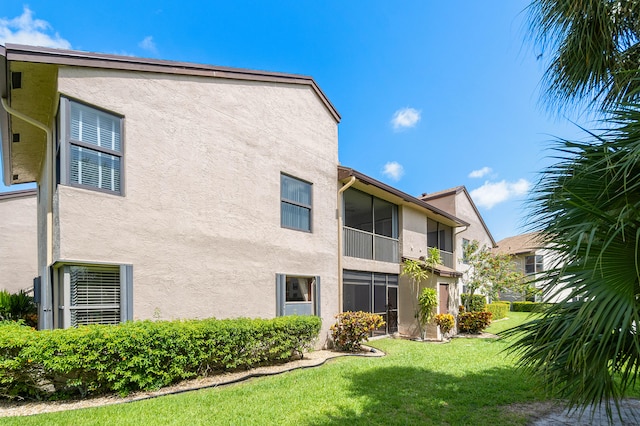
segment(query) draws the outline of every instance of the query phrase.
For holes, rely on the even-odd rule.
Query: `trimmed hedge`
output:
[[[487,312],[492,312],[492,320],[496,320],[508,317],[507,316],[509,311],[510,305],[509,303],[499,302],[494,302],[496,303],[487,304],[485,308]]]
[[[471,333],[475,334],[479,333],[484,329],[490,325],[492,316],[492,312],[488,312],[468,312],[458,315],[458,328],[460,332],[465,333]]]
[[[538,312],[547,308],[552,304],[547,303],[535,302],[530,302],[527,301],[523,302],[512,302],[512,310],[515,312]]]
[[[485,310],[486,298],[484,295],[474,294],[471,299],[471,303],[470,301],[469,306],[468,312],[481,312]],[[466,303],[470,296],[469,294],[464,293],[460,295],[462,304],[466,307],[467,303]]]
[[[230,320],[144,321],[129,322],[114,326],[93,325],[61,330],[37,330],[11,323],[0,323],[0,394],[6,397],[43,398],[62,398],[71,396],[115,392],[125,395],[132,391],[156,389],[184,379],[206,376],[216,372],[251,368],[257,366],[285,362],[309,347],[317,337],[321,326],[321,319],[313,316],[287,316],[268,320],[243,318]]]
[[[356,352],[361,350],[361,346],[363,342],[368,340],[369,334],[378,328],[382,327],[385,323],[381,315],[359,311],[347,311],[336,315],[337,322],[330,327],[332,336],[337,349],[344,351]]]

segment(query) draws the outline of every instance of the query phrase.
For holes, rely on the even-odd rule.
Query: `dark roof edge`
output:
[[[419,199],[375,179],[350,168],[342,166],[338,166],[338,178],[341,180],[351,176],[364,183],[369,184],[394,195],[408,202],[431,211],[450,220],[460,226],[469,226],[470,224],[457,217],[435,207]]]
[[[311,87],[338,123],[342,117],[312,77],[302,75],[253,70],[173,61],[135,57],[41,47],[7,43],[3,48],[0,44],[0,54],[6,56],[7,60],[51,64],[123,70],[199,76],[205,76],[230,79],[307,85]]]
[[[0,193],[0,200],[3,200],[15,198],[21,198],[25,197],[36,196],[37,194],[37,189],[33,189],[19,190],[7,192],[4,192]]]
[[[456,195],[461,192],[464,192],[476,214],[488,235],[492,243],[492,248],[498,247],[496,242],[478,209],[475,203],[469,193],[466,186],[462,185],[451,189],[431,194],[425,194],[420,198],[425,201],[437,198],[441,198],[449,195],[456,194]]]

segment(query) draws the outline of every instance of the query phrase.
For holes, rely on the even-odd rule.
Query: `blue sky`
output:
[[[65,2],[4,0],[0,13],[0,42],[30,44],[308,75],[312,76],[343,116],[339,128],[339,161],[344,164],[416,196],[461,185],[466,185],[496,240],[523,232],[527,212],[522,202],[537,180],[540,170],[551,163],[550,141],[557,137],[580,139],[584,136],[574,122],[590,128],[593,124],[549,113],[539,99],[545,56],[526,38],[526,0],[488,1],[465,0],[454,2],[415,0],[397,2],[368,0],[311,2],[296,0],[268,1],[151,1]],[[0,192],[21,187],[6,188],[0,184]]]

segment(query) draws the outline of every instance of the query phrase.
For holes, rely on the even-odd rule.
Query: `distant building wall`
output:
[[[37,201],[36,189],[4,193],[0,193],[0,289],[15,293],[22,289],[29,290],[33,288],[33,279],[37,274],[37,212],[36,207]]]

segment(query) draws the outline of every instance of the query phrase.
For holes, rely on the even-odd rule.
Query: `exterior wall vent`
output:
[[[18,180],[19,179],[19,175],[17,174],[15,174],[12,176],[14,181]]]
[[[12,136],[12,142],[15,143],[21,142],[20,141],[20,134],[18,133],[13,133]]]

